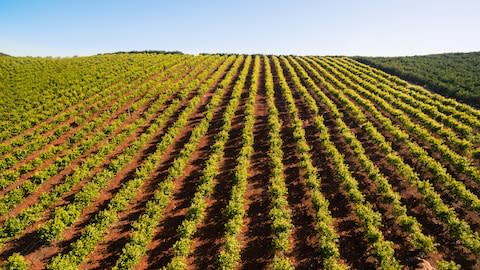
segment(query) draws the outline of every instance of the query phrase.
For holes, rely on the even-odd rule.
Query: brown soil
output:
[[[112,227],[102,241],[91,255],[89,260],[96,263],[87,263],[80,268],[91,269],[103,269],[112,267],[120,254],[123,247],[128,241],[131,230],[131,226],[136,219],[143,213],[147,202],[154,193],[159,182],[167,176],[168,170],[176,157],[187,141],[193,128],[202,120],[206,105],[221,79],[212,85],[208,93],[202,96],[201,105],[198,107],[190,118],[187,126],[183,128],[180,134],[177,138],[182,138],[171,147],[164,156],[165,160],[160,167],[142,187],[138,194],[141,194],[135,200],[130,203],[127,209],[119,214],[119,219]],[[185,185],[185,190],[181,190],[184,196],[192,194],[194,185]],[[188,207],[188,200],[182,200],[182,198],[174,197],[178,199],[177,203],[182,204],[181,209]],[[177,205],[170,204],[171,208],[167,207],[166,212],[174,213],[173,210]],[[174,193],[176,193],[182,184],[177,181]],[[172,222],[176,222],[180,223],[182,219],[176,219],[174,215]],[[201,164],[190,164],[189,169],[193,170],[192,166],[201,166]],[[145,264],[141,263],[140,268]],[[172,223],[172,227],[177,228]],[[164,215],[170,218],[170,215]],[[182,177],[180,181],[185,179]]]
[[[140,115],[144,113],[157,98],[160,93],[149,100],[140,108],[134,112],[131,113],[128,119],[120,125],[121,126],[105,139],[100,142],[95,146],[77,159],[72,162],[69,166],[40,186],[41,187],[32,194],[31,194],[6,215],[2,216],[1,222],[3,222],[5,218],[13,216],[17,214],[26,207],[35,203],[42,193],[48,191],[55,185],[63,181],[66,176],[71,174],[77,166],[78,166],[90,155],[96,152],[104,143],[112,138],[126,128],[130,124],[134,122]],[[94,130],[99,130],[104,127],[109,125],[112,122],[122,113],[128,110],[134,102],[142,97],[138,97],[133,100],[131,100],[116,112],[110,119],[103,123],[97,128]],[[21,177],[21,179],[4,191],[11,190],[12,186],[17,186],[27,180],[28,175],[33,175],[34,171]],[[54,157],[42,165],[40,169],[44,168],[53,163],[56,157]],[[93,168],[93,175],[100,171],[101,167]],[[88,134],[86,138],[93,136],[92,134]],[[136,138],[131,138],[130,142]],[[80,143],[79,141],[76,145]]]
[[[88,105],[77,114],[82,113],[82,114],[86,111],[88,111],[96,105],[99,102],[94,100],[100,96],[96,93],[83,100],[81,100],[77,103],[65,108],[65,110],[58,112],[54,115],[47,118],[35,125],[22,131],[22,132],[7,139],[0,142],[3,144],[8,144],[12,141],[18,138],[23,136],[32,134],[36,130],[43,126],[53,122],[64,114],[69,112],[73,110],[85,104]],[[129,84],[136,85],[142,85],[158,76],[162,74],[166,70],[162,70],[148,75],[147,77],[143,77],[136,79]],[[56,129],[61,125],[65,124],[70,125],[74,124],[74,120],[77,115],[72,115],[67,119],[57,124]],[[112,91],[118,91],[119,88],[123,88],[124,87],[117,82],[115,82],[107,89],[116,89]],[[51,132],[47,130],[41,135],[48,136],[46,132]],[[169,66],[165,69],[171,68],[177,65],[177,64]],[[53,131],[49,134],[53,134]],[[95,102],[91,104],[91,102]],[[136,89],[136,87],[133,88]]]
[[[431,144],[406,128],[403,122],[393,116],[372,100],[365,95],[358,93],[363,97],[368,100],[370,100],[381,113],[392,121],[396,125],[401,128],[404,132],[408,134],[412,141],[414,141],[429,153],[429,155],[438,161],[445,169],[455,178],[466,184],[468,188],[478,196],[480,196],[480,184],[475,182],[468,177],[464,174],[460,172],[447,160],[443,158],[441,154],[433,149]],[[450,149],[455,152],[456,148],[452,146],[450,142],[444,138],[428,128],[422,124],[420,120],[410,116],[406,113],[405,113],[412,121],[419,126],[423,126],[427,130],[435,137],[443,140],[446,145],[450,146]],[[463,154],[456,150],[461,156]],[[419,168],[424,168],[424,166],[419,166]],[[436,183],[433,180],[432,183]],[[408,150],[405,151],[409,152]]]
[[[162,131],[159,134],[155,135],[154,139],[150,142],[134,157],[132,161],[111,180],[105,191],[93,205],[84,210],[84,215],[76,228],[71,230],[76,231],[80,231],[91,219],[100,208],[106,206],[107,200],[111,198],[116,192],[122,183],[127,178],[132,177],[136,169],[147,156],[155,150],[155,144],[161,139]],[[40,240],[36,237],[36,231],[40,225],[48,219],[48,215],[45,215],[41,220],[27,230],[23,237],[13,243],[12,247],[7,249],[2,255],[9,254],[16,251],[34,250],[24,246],[33,244],[40,249],[35,251],[35,254],[31,254],[33,258],[49,258],[58,252],[58,246],[66,247],[69,242],[74,240],[68,241],[68,237],[64,237],[64,241],[52,245],[39,247],[42,245]],[[133,134],[108,157],[103,165],[106,166],[110,161],[114,157],[139,135],[144,132],[155,119],[156,117],[154,116],[149,119],[148,123]],[[77,185],[72,191],[68,193],[61,204],[65,204],[72,200],[75,193],[81,188]],[[166,126],[168,128],[174,121],[176,114],[169,121]],[[141,110],[131,114],[137,118]],[[46,263],[47,259],[39,259],[42,263]],[[161,109],[155,113],[158,114],[162,113],[163,109]],[[69,235],[78,236],[74,232]],[[31,241],[32,237],[39,241]],[[68,229],[65,234],[69,234]],[[190,97],[194,96],[191,93]],[[186,101],[183,105],[186,106]],[[81,183],[84,184],[86,180]],[[36,254],[42,254],[42,256]]]
[[[33,133],[38,129],[45,125],[47,125],[53,122],[60,117],[65,114],[71,111],[84,104],[88,104],[93,101],[96,96],[97,98],[97,94],[93,94],[93,95],[84,100],[78,102],[78,103],[71,106],[62,111],[57,113],[57,114],[46,119],[31,127],[24,130],[20,133],[0,142],[3,144],[8,144],[12,141],[23,136],[32,134]],[[116,86],[114,84],[112,87]]]
[[[402,202],[407,206],[409,215],[416,217],[419,222],[423,225],[424,231],[427,235],[435,236],[435,241],[440,244],[438,248],[441,257],[448,259],[452,259],[463,266],[468,268],[474,265],[476,259],[469,251],[462,247],[449,235],[447,227],[437,219],[436,219],[423,200],[423,196],[402,177],[396,171],[388,162],[378,146],[371,142],[368,137],[358,125],[353,117],[333,95],[324,90],[324,92],[341,110],[345,116],[345,121],[354,131],[366,150],[367,155],[372,159],[381,170],[391,181],[395,191],[399,192],[402,198]],[[370,112],[352,100],[350,100],[360,108],[382,133],[388,141],[396,142],[393,136],[381,128],[381,124],[372,116]],[[403,156],[409,151],[399,151],[400,155]],[[398,151],[398,146],[394,144],[394,148]],[[440,255],[432,255],[431,256],[437,257]]]
[[[321,102],[312,89],[308,89],[316,101],[329,132],[331,140],[342,154],[367,201],[382,215],[382,232],[386,239],[394,242],[395,256],[407,269],[432,269],[440,259],[453,260],[466,269],[480,269],[480,257],[462,246],[444,222],[440,221],[427,206],[421,193],[404,178],[359,124],[352,113],[334,95],[317,83],[321,89],[343,114],[342,118],[364,147],[366,155],[371,159],[401,197],[409,215],[415,217],[420,222],[424,234],[433,236],[438,244],[438,252],[426,255],[414,249],[409,241],[409,235],[402,231],[392,214],[392,206],[384,202],[378,193],[375,181],[368,175],[337,126],[336,120],[327,106]],[[265,65],[261,63],[259,89],[256,97],[253,154],[250,161],[245,207],[246,213],[238,239],[241,249],[239,269],[266,269],[273,258],[271,223],[268,215],[271,208],[269,143],[268,110],[264,77]],[[20,252],[31,265],[31,269],[43,269],[55,255],[70,251],[70,244],[78,240],[87,225],[93,222],[98,212],[104,209],[123,185],[134,177],[135,171],[156,149],[156,145],[199,89],[192,91],[169,120],[117,175],[111,179],[95,201],[83,210],[79,220],[63,232],[61,240],[45,245],[38,236],[38,228],[50,219],[56,207],[68,205],[74,197],[92,178],[88,176],[63,195],[50,207],[43,212],[41,218],[2,246],[0,257],[2,262],[14,252]],[[305,101],[295,87],[290,75],[284,70],[287,82],[292,89],[294,100],[304,125],[306,138],[311,150],[313,164],[317,169],[322,192],[330,204],[329,209],[333,218],[333,227],[338,235],[342,262],[354,269],[375,269],[378,265],[377,259],[371,255],[371,245],[366,241],[365,232],[341,183],[335,176],[336,171],[332,158],[323,147]],[[281,132],[285,181],[288,191],[287,195],[293,226],[290,237],[291,251],[286,254],[297,269],[321,269],[316,231],[315,213],[310,192],[305,180],[293,133],[292,120],[278,81],[277,71],[271,58],[266,58],[271,63],[275,92],[275,103],[279,111],[282,124]],[[252,63],[232,125],[212,194],[207,200],[206,214],[193,238],[191,255],[187,259],[188,269],[216,269],[218,256],[224,243],[226,217],[224,211],[229,200],[235,172],[236,161],[242,146],[242,131],[244,127],[245,107],[253,70]],[[173,244],[178,240],[177,229],[184,219],[215,138],[223,123],[223,113],[231,97],[234,83],[237,79],[243,64],[227,87],[206,135],[201,139],[181,177],[176,179],[171,202],[166,207],[156,227],[153,239],[147,247],[147,254],[141,258],[138,269],[159,269],[170,261],[173,255]],[[203,119],[206,105],[220,81],[212,83],[185,125],[161,158],[159,165],[141,187],[126,209],[118,213],[118,220],[110,225],[103,238],[80,267],[82,269],[109,269],[114,265],[131,235],[133,222],[143,214],[158,185],[166,176],[170,167],[189,138],[194,127]],[[38,188],[7,214],[0,217],[0,223],[37,202],[43,192],[51,191],[106,142],[140,118],[161,92],[155,92],[154,96],[130,114],[119,128]],[[350,99],[357,106],[392,145],[394,150],[417,172],[421,179],[436,182],[434,176],[418,162],[406,146],[399,143],[365,107]],[[169,97],[163,105],[98,165],[90,171],[94,176],[151,126],[178,94],[178,92]],[[474,231],[480,231],[480,214],[470,210],[442,185],[435,182],[434,188],[440,195]],[[457,179],[464,182],[475,194],[480,195],[480,185],[470,180],[447,162],[423,140],[411,134],[412,138]],[[55,145],[61,144],[92,119],[115,104],[111,103],[99,108],[82,124],[76,125],[46,146],[29,154],[27,158],[14,165],[16,168]],[[101,128],[108,125],[150,90],[143,91],[116,110],[112,116],[82,139],[88,139]],[[200,73],[191,74],[194,67],[181,68],[182,75],[173,77],[154,73],[149,79],[163,77],[174,82],[189,74],[194,77]],[[27,173],[19,181],[0,192],[0,196],[20,185],[32,175]],[[404,124],[377,106],[379,111],[404,130]],[[18,137],[38,129],[42,124],[54,121],[54,116],[40,124],[24,131]],[[38,166],[35,170],[43,168],[65,153],[60,153]],[[72,124],[76,116],[72,116],[58,125]],[[148,81],[137,80],[131,84],[136,87]],[[97,101],[88,102],[93,107]],[[89,109],[85,108],[77,116]],[[54,132],[54,128],[44,133]]]
[[[253,129],[254,140],[253,145],[254,152],[250,158],[250,164],[248,181],[245,196],[245,207],[246,211],[241,232],[239,238],[239,242],[242,248],[240,256],[241,256],[239,267],[241,269],[256,269],[265,268],[266,264],[270,261],[273,255],[271,252],[271,225],[268,215],[270,207],[270,201],[268,189],[269,185],[269,164],[268,151],[269,147],[268,138],[268,110],[266,103],[265,89],[263,86],[263,69],[259,75],[258,87],[254,110],[255,116],[255,121]],[[252,84],[247,81],[247,85]]]
[[[210,146],[214,144],[215,136],[221,129],[223,122],[223,114],[230,99],[234,84],[231,83],[223,97],[221,104],[217,109],[210,125],[208,132],[200,141],[195,152],[193,154],[190,159],[189,165],[185,168],[183,176],[177,179],[173,198],[165,210],[162,218],[156,231],[153,241],[149,244],[147,256],[143,256],[138,269],[158,269],[167,264],[173,256],[173,244],[177,241],[178,237],[176,232],[178,227],[184,219],[196,190],[200,176],[207,160],[210,154]],[[201,120],[203,115],[197,116]],[[233,81],[237,80],[236,75]],[[205,111],[202,108],[200,112]]]
[[[136,137],[145,132],[156,119],[158,115],[161,115],[166,108],[168,108],[172,101],[177,97],[177,93],[175,93],[168,98],[164,103],[159,110],[154,113],[154,116],[149,119],[144,126],[139,128],[136,132],[136,136],[130,138],[122,144],[125,147],[121,148],[119,146],[119,150],[123,150],[123,148],[128,147],[130,144]],[[61,204],[68,204],[72,200],[74,195],[84,186],[82,185],[78,185],[72,189],[66,196]],[[179,109],[167,122],[165,126],[168,128],[173,122],[177,117],[180,111]],[[192,91],[187,97],[182,104],[185,107],[186,101],[190,100],[193,96],[195,91]],[[160,138],[160,135],[163,135],[163,133],[155,134],[155,138]],[[156,145],[150,142],[149,146],[153,146]],[[178,82],[183,76],[174,81]],[[184,85],[178,88],[182,89],[186,86]],[[145,108],[140,111],[145,111],[149,109]],[[104,163],[105,165],[111,162],[107,160],[108,161]],[[112,154],[113,157],[117,156],[116,154]],[[162,131],[166,131],[165,127]],[[146,155],[138,155],[142,156],[146,157]],[[197,74],[201,72],[200,70]],[[134,113],[138,113],[138,111]]]
[[[58,146],[67,143],[68,138],[78,130],[84,127],[88,123],[113,106],[117,102],[114,101],[97,110],[83,122],[83,124],[77,126],[68,132],[65,133],[41,149],[33,152],[25,159],[16,164],[12,169],[17,168],[28,161],[38,157],[52,146]],[[0,196],[17,187],[27,179],[34,175],[35,173],[44,169],[53,163],[57,157],[63,156],[69,149],[66,149],[48,159],[43,161],[41,165],[37,167],[33,170],[20,176],[17,181],[6,188],[0,191]],[[88,138],[102,129],[117,118],[121,114],[128,111],[133,103],[144,97],[148,92],[153,90],[155,86],[153,86],[127,102],[120,108],[108,119],[103,123],[87,134],[86,134],[84,138]],[[155,100],[156,100],[161,93],[159,92],[145,104],[150,104]],[[81,140],[69,147],[72,148],[77,147],[83,141]],[[181,75],[179,78],[186,76],[190,70]],[[157,84],[165,81],[168,79],[162,78]],[[132,89],[138,89],[141,85],[135,87]],[[149,83],[146,80],[142,85]],[[156,76],[152,76],[151,79],[155,79]],[[135,91],[130,89],[129,93]],[[146,105],[142,106],[147,109]]]
[[[207,207],[204,220],[198,225],[197,232],[194,237],[192,243],[192,255],[187,259],[187,263],[191,268],[198,269],[215,269],[216,260],[223,242],[223,231],[226,220],[222,212],[225,208],[228,202],[229,196],[229,191],[232,184],[232,180],[237,157],[241,147],[241,133],[244,126],[243,122],[244,118],[243,114],[247,93],[243,91],[237,110],[233,119],[228,141],[225,145],[223,159],[219,167],[219,173],[211,196],[207,200]]]
[[[416,124],[423,127],[430,132],[431,135],[437,138],[444,140],[444,143],[450,147],[454,151],[461,155],[463,154],[461,150],[456,147],[453,143],[441,135],[434,129],[430,128],[426,125],[418,118],[412,115],[405,111],[405,114]],[[450,129],[452,131],[460,138],[466,139],[466,136],[459,133],[456,129],[451,127],[447,124],[443,124],[440,119],[435,119],[435,117],[427,111],[416,108],[423,112],[426,115],[437,121],[438,123],[443,125],[446,129]],[[381,97],[384,100],[390,104],[394,108],[401,110],[401,108]],[[408,106],[415,107],[399,98],[398,101]],[[379,81],[369,76],[373,80],[373,84],[384,84]],[[347,70],[352,70],[347,67],[342,67]],[[366,90],[373,94],[376,94],[367,89]],[[345,73],[340,70],[338,71],[345,75]],[[353,78],[351,82],[356,82]],[[368,76],[368,74],[361,72],[362,73]],[[394,99],[395,97],[394,93],[393,95]]]
[[[79,126],[76,124],[75,119],[82,116],[88,112],[94,110],[97,114],[101,111],[105,110],[97,107],[101,100],[102,99],[98,99],[98,95],[94,94],[94,95],[70,107],[64,111],[56,115],[51,117],[46,121],[26,130],[25,129],[25,133],[31,134],[37,129],[44,125],[49,124],[65,112],[71,111],[73,109],[83,104],[87,105],[81,110],[67,119],[57,124],[56,126],[49,130],[44,131],[41,135],[44,137],[48,137],[54,134],[58,130],[63,127],[69,125],[75,127],[67,132],[67,133],[71,134],[73,129],[78,130]],[[142,85],[143,85],[159,76],[160,75],[159,71],[142,80],[139,79],[131,83],[136,86],[132,89],[137,89]],[[65,136],[63,135],[57,139],[52,142],[50,142],[48,146],[53,144],[56,145],[63,143],[64,139],[60,139]],[[29,156],[25,159],[22,159],[20,165],[16,165],[12,169],[16,168],[25,162],[34,158]],[[23,133],[10,138],[2,143],[6,144],[17,137],[23,136]],[[25,145],[19,146],[15,148],[15,152],[26,147],[26,143]],[[121,91],[122,87],[116,87],[119,88],[113,91]],[[129,94],[132,90],[131,90],[124,94]],[[104,108],[108,107],[112,104],[108,104]],[[87,119],[84,124],[89,122]],[[93,119],[91,116],[89,119]],[[38,154],[33,156],[38,156]]]
[[[48,254],[44,249],[52,251],[57,250],[53,247],[56,245],[43,246],[36,233],[38,229],[50,216],[46,213],[43,217],[32,226],[30,226],[20,238],[12,243],[7,244],[6,250],[1,254],[7,256],[16,251],[20,251],[24,254],[29,252],[35,250],[31,257],[34,258],[42,258],[46,257],[37,254]],[[116,190],[126,176],[132,176],[136,169],[144,158],[152,151],[154,144],[150,143],[145,149],[136,155],[132,161],[111,180],[107,189],[110,189],[112,196],[114,188]],[[135,139],[140,134],[147,129],[155,117],[152,117],[149,124],[138,130],[134,133],[115,149],[113,153],[107,156],[103,165],[92,170],[92,175],[94,175],[106,166],[116,156]],[[61,202],[58,203],[54,206],[64,205],[73,200],[74,194],[80,190],[89,179],[85,179],[82,183],[74,187],[71,192],[67,193]],[[85,214],[91,218],[97,212],[98,208],[94,206],[86,209]],[[132,114],[138,117],[139,112]],[[80,222],[82,224],[79,228],[87,224]],[[102,201],[105,202],[106,198]],[[116,187],[112,187],[113,184]]]
[[[283,144],[284,159],[283,160],[286,182],[288,190],[288,200],[292,215],[293,229],[291,247],[292,245],[291,259],[294,264],[296,269],[317,269],[321,268],[317,250],[318,246],[318,237],[316,236],[315,219],[316,214],[311,199],[311,194],[303,176],[302,170],[300,167],[300,159],[293,134],[292,120],[288,111],[287,106],[277,85],[276,92],[276,105],[279,110],[280,117],[283,121],[283,125],[281,133]],[[274,81],[277,78],[276,71],[273,66]],[[307,115],[300,116],[307,118]]]
[[[340,250],[341,256],[345,263],[356,269],[364,269],[375,268],[376,259],[368,254],[368,249],[369,245],[364,236],[364,231],[353,209],[353,205],[349,200],[340,183],[336,180],[334,175],[335,171],[332,161],[328,159],[329,155],[322,146],[318,138],[318,132],[313,124],[307,121],[305,127],[307,139],[312,147],[312,156],[322,182],[322,191],[325,197],[330,203],[330,210],[331,214],[334,219],[334,227],[339,237]],[[312,96],[316,99],[321,112],[326,121],[327,127],[331,127],[328,122],[331,121],[331,115],[327,107],[311,92]],[[300,104],[299,110],[304,112],[300,115],[308,114],[307,109],[305,104]],[[334,128],[330,130],[331,136],[339,132]],[[300,98],[297,93],[297,99],[302,99]],[[335,142],[334,137],[331,139]]]
[[[408,239],[408,234],[402,231],[399,225],[396,221],[393,215],[391,206],[383,201],[381,196],[377,191],[377,187],[375,182],[369,178],[368,174],[364,169],[354,152],[348,144],[338,128],[336,122],[328,108],[325,104],[322,104],[317,100],[319,107],[323,114],[325,124],[330,131],[330,138],[340,152],[344,155],[346,164],[349,167],[353,177],[358,181],[360,189],[363,193],[368,202],[372,204],[374,210],[382,214],[382,221],[384,225],[382,231],[386,239],[393,242],[397,258],[404,266],[415,267],[418,262],[417,258],[421,255],[404,239]],[[303,99],[298,93],[294,92],[298,105],[300,115],[305,116],[307,121],[312,117]],[[294,88],[293,84],[289,81],[293,90]],[[313,129],[316,127],[310,127]]]

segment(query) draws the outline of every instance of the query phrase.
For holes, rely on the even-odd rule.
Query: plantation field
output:
[[[445,96],[453,98],[471,105],[480,108],[480,52],[471,52],[469,53],[449,53],[417,56],[395,57],[358,57],[359,61],[373,66],[412,82],[425,86],[432,90]]]
[[[0,262],[7,269],[415,269],[460,269],[480,269],[480,110],[447,98],[346,57],[307,57],[248,55],[117,54],[74,58],[0,58]]]

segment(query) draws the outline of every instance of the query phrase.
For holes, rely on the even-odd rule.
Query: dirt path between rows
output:
[[[153,240],[149,245],[147,255],[143,257],[137,269],[158,269],[167,264],[173,256],[173,244],[178,240],[177,229],[185,217],[198,185],[201,174],[207,160],[210,154],[210,146],[214,144],[216,134],[219,132],[223,124],[223,114],[232,94],[234,83],[239,75],[237,74],[227,88],[221,103],[216,109],[216,111],[206,135],[202,137],[195,151],[190,158],[189,164],[183,172],[183,176],[177,179],[175,184],[174,193],[172,200],[165,209],[163,217],[158,226]],[[241,65],[240,70],[244,67]]]
[[[110,180],[106,188],[104,188],[99,198],[92,204],[82,211],[82,216],[78,222],[64,232],[64,239],[53,243],[49,245],[42,245],[40,240],[36,234],[38,227],[46,221],[49,216],[45,215],[41,220],[29,228],[24,236],[15,242],[14,249],[23,253],[29,253],[28,258],[31,258],[42,263],[47,263],[49,258],[58,253],[60,249],[66,248],[72,241],[76,240],[84,226],[89,223],[98,211],[106,206],[109,200],[118,190],[123,182],[132,177],[136,169],[148,155],[154,152],[156,144],[160,141],[164,133],[173,123],[182,109],[180,109],[167,121],[164,128],[154,135],[154,139],[147,143],[135,156],[129,164],[118,173],[114,178]],[[114,152],[121,152],[128,143],[132,141],[149,127],[156,117],[152,116],[146,125],[142,127],[133,134],[120,146]],[[66,196],[61,204],[65,204],[72,200],[73,196],[76,192],[72,191]],[[193,96],[196,91],[192,91],[188,98],[183,103],[181,108],[185,107],[189,99]],[[163,107],[154,114],[158,116],[163,112]],[[38,240],[33,242],[36,248],[29,247],[34,239]],[[108,159],[114,158],[115,154],[112,154]],[[104,162],[103,166],[108,165]],[[171,101],[168,101],[165,107]]]
[[[414,216],[423,225],[424,231],[427,235],[432,235],[439,244],[439,254],[433,254],[431,258],[426,258],[432,261],[440,257],[450,260],[454,260],[463,266],[469,268],[475,260],[469,251],[457,244],[448,232],[446,225],[436,218],[428,207],[426,206],[422,195],[401,176],[399,174],[394,167],[392,167],[379,147],[370,140],[368,135],[361,129],[353,116],[341,103],[335,96],[327,91],[317,84],[323,91],[337,106],[344,114],[344,120],[361,142],[366,151],[367,156],[374,161],[381,171],[390,180],[394,190],[400,194],[402,198],[402,202],[407,206],[408,214]],[[385,137],[387,141],[395,141],[392,135],[381,128],[381,124],[372,116],[370,112],[352,100],[351,101],[363,111]],[[402,156],[407,153],[403,151],[399,155]],[[399,150],[394,144],[394,150]]]
[[[206,201],[207,206],[204,220],[198,226],[197,231],[192,241],[192,253],[187,259],[187,264],[192,269],[215,269],[216,261],[220,248],[223,244],[224,226],[226,220],[222,212],[225,208],[228,202],[237,157],[241,147],[241,135],[244,124],[244,112],[245,102],[248,94],[247,89],[244,89],[241,96],[240,101],[234,116],[229,134],[229,138],[225,144],[224,155],[219,167],[219,173],[215,180],[215,185],[211,196]]]
[[[304,173],[300,166],[300,158],[293,135],[293,131],[292,120],[285,100],[278,84],[276,84],[275,93],[276,105],[279,111],[279,116],[283,124],[281,132],[281,136],[283,143],[284,160],[283,160],[286,185],[288,189],[288,201],[292,216],[292,223],[293,225],[291,241],[292,250],[290,257],[296,268],[297,269],[317,269],[321,268],[318,259],[318,254],[317,250],[318,244],[318,240],[315,229],[315,211],[312,204],[311,195],[304,179]],[[272,61],[272,71],[274,81],[278,80],[278,74]]]
[[[170,146],[163,158],[162,164],[142,187],[136,199],[130,203],[128,209],[119,214],[119,219],[112,227],[112,228],[101,243],[97,245],[94,252],[90,256],[88,264],[83,264],[80,269],[103,269],[112,267],[115,263],[120,254],[123,247],[128,241],[131,231],[133,222],[143,213],[148,200],[150,200],[158,185],[166,176],[169,168],[172,164],[175,158],[188,140],[191,134],[192,129],[202,120],[206,104],[210,99],[219,82],[223,79],[224,74],[221,79],[211,85],[209,90],[206,94],[202,96],[201,105],[195,109],[194,113],[190,116],[188,124],[185,126],[177,137],[178,141],[173,144],[174,146]],[[179,188],[178,181],[175,188]]]

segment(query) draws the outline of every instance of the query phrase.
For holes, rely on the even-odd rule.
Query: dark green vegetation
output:
[[[69,59],[0,57],[0,266],[9,269],[374,269],[401,269],[432,265],[439,269],[480,268],[480,110],[408,83],[394,76],[346,57],[317,57],[246,55],[199,55],[133,53],[70,58]]]
[[[426,86],[429,89],[448,97],[451,97],[477,107],[480,107],[480,52],[472,52],[470,53],[450,53],[420,56],[398,57],[358,57],[357,60],[383,70],[389,73],[400,77],[410,82]]]
[[[110,53],[99,54],[99,55],[124,54],[162,54],[166,55],[171,54],[183,54],[183,52],[179,51],[173,51],[155,50],[146,50],[142,51],[122,51]]]

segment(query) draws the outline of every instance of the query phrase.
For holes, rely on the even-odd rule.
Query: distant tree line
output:
[[[183,52],[179,51],[173,51],[155,50],[144,50],[142,51],[120,51],[111,53],[107,53],[99,54],[97,55],[104,55],[121,54],[184,54]]]
[[[429,89],[445,96],[453,98],[476,107],[480,109],[480,52],[474,52],[470,53],[451,53],[420,56],[396,57],[356,57],[355,59],[389,73],[400,77],[410,82],[424,86]]]

